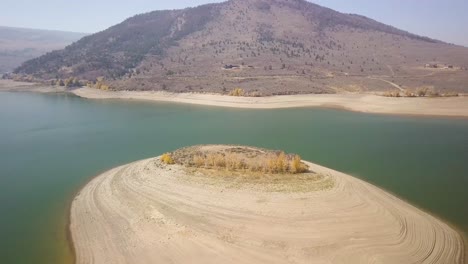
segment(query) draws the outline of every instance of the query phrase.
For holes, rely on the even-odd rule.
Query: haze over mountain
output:
[[[62,50],[52,52],[27,62],[15,70],[15,74],[43,80],[65,79],[72,77],[92,82],[103,79],[112,89],[139,90],[166,90],[176,92],[192,91],[225,93],[236,88],[242,88],[248,92],[263,95],[295,93],[329,93],[353,91],[376,91],[425,87],[443,91],[468,91],[468,48],[447,44],[440,41],[406,32],[359,15],[344,14],[301,0],[231,0],[223,3],[206,5],[181,10],[157,11],[135,16],[104,31],[85,37]]]
[[[42,55],[53,50],[61,49],[86,35],[87,34],[81,33],[33,29],[8,27],[0,26],[0,73],[8,72],[19,66],[24,62],[31,59]]]

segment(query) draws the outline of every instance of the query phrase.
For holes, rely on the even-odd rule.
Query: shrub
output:
[[[214,166],[220,168],[225,168],[226,166],[226,161],[225,157],[221,154],[215,154],[213,160],[214,158]]]
[[[260,92],[256,91],[254,92],[248,93],[247,96],[252,97],[261,97],[262,95]]]
[[[264,172],[267,173],[276,173],[276,167],[275,160],[273,159],[268,159],[266,163],[266,165],[263,169]]]
[[[416,93],[417,95],[417,96],[421,97],[425,97],[428,91],[428,89],[426,88],[419,88]]]
[[[430,93],[429,91],[429,96],[432,97],[440,97],[441,96],[440,92],[436,91],[431,91]]]
[[[65,86],[67,87],[71,87],[73,84],[73,78],[71,77],[66,80],[65,81]]]
[[[388,97],[400,97],[400,93],[397,91],[389,91],[385,93],[384,92],[383,96]]]
[[[207,167],[216,167],[216,159],[215,155],[211,154],[208,154],[206,158],[205,163]]]
[[[235,170],[241,167],[241,162],[237,155],[232,154],[228,154],[225,156],[225,160],[226,168],[229,170]]]
[[[110,89],[110,86],[106,84],[102,81],[97,81],[95,87],[98,89],[106,91]]]
[[[192,162],[195,167],[201,167],[205,166],[205,158],[203,156],[199,155],[195,155],[194,157],[193,155],[193,158]]]
[[[175,164],[175,162],[172,157],[169,153],[166,153],[161,156],[161,161],[166,164]]]
[[[404,93],[404,96],[407,97],[415,97],[416,95],[412,92],[408,90],[407,89]]]
[[[445,97],[457,97],[460,95],[456,92],[448,92],[442,95]]]
[[[274,171],[276,172],[283,173],[288,171],[288,162],[286,156],[284,152],[281,152],[274,160],[275,168],[274,166]]]
[[[290,168],[291,172],[295,174],[298,173],[302,173],[307,171],[307,166],[301,162],[301,158],[299,155],[295,155],[292,161],[291,162]]]
[[[245,95],[245,91],[244,90],[240,88],[237,88],[233,90],[228,94],[231,96],[243,96]]]

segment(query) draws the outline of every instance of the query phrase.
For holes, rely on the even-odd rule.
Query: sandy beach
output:
[[[291,108],[296,107],[317,107],[340,108],[352,111],[369,113],[411,115],[442,116],[468,117],[468,97],[463,96],[446,98],[392,98],[369,94],[330,94],[286,95],[266,97],[237,97],[215,94],[182,93],[178,94],[164,92],[142,91],[104,91],[91,88],[81,88],[71,91],[76,95],[84,98],[93,99],[126,99],[183,103],[213,106],[259,109]]]
[[[297,263],[464,263],[464,243],[460,234],[441,221],[394,196],[372,185],[351,176],[311,163],[306,163],[314,173],[333,180],[333,187],[326,189],[310,189],[310,191],[271,191],[260,186],[239,184],[238,180],[221,180],[216,174],[205,180],[206,176],[199,172],[189,172],[184,166],[163,164],[159,158],[151,158],[111,169],[90,181],[76,196],[71,207],[70,229],[76,253],[77,263]],[[281,184],[290,185],[303,183],[292,180]],[[321,184],[322,179],[309,184]]]

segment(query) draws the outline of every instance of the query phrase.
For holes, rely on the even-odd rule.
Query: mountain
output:
[[[85,37],[62,50],[55,51],[26,62],[14,71],[17,75],[44,80],[64,79],[72,77],[93,82],[98,79],[116,90],[166,90],[174,92],[184,92],[188,91],[225,93],[240,87],[251,94],[264,95],[298,93],[326,93],[387,90],[425,87],[445,91],[468,91],[468,48],[457,46],[406,32],[359,15],[340,13],[303,0],[231,0],[217,4],[211,4],[180,10],[156,11],[134,16],[104,31]]]
[[[45,54],[53,50],[61,49],[86,35],[87,34],[80,33],[56,31],[33,29],[6,27],[0,26],[0,74],[3,73],[13,71],[13,69],[19,66],[24,62],[31,59]]]

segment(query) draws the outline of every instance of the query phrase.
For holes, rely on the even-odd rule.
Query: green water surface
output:
[[[0,263],[65,263],[71,259],[65,236],[67,209],[74,193],[91,177],[117,165],[154,156],[184,146],[198,144],[237,144],[250,145],[299,153],[304,159],[348,173],[381,187],[449,222],[465,232],[468,228],[468,119],[456,119],[403,117],[355,113],[337,110],[310,108],[278,110],[246,110],[176,104],[86,100],[68,95],[46,95],[22,93],[0,93]]]

